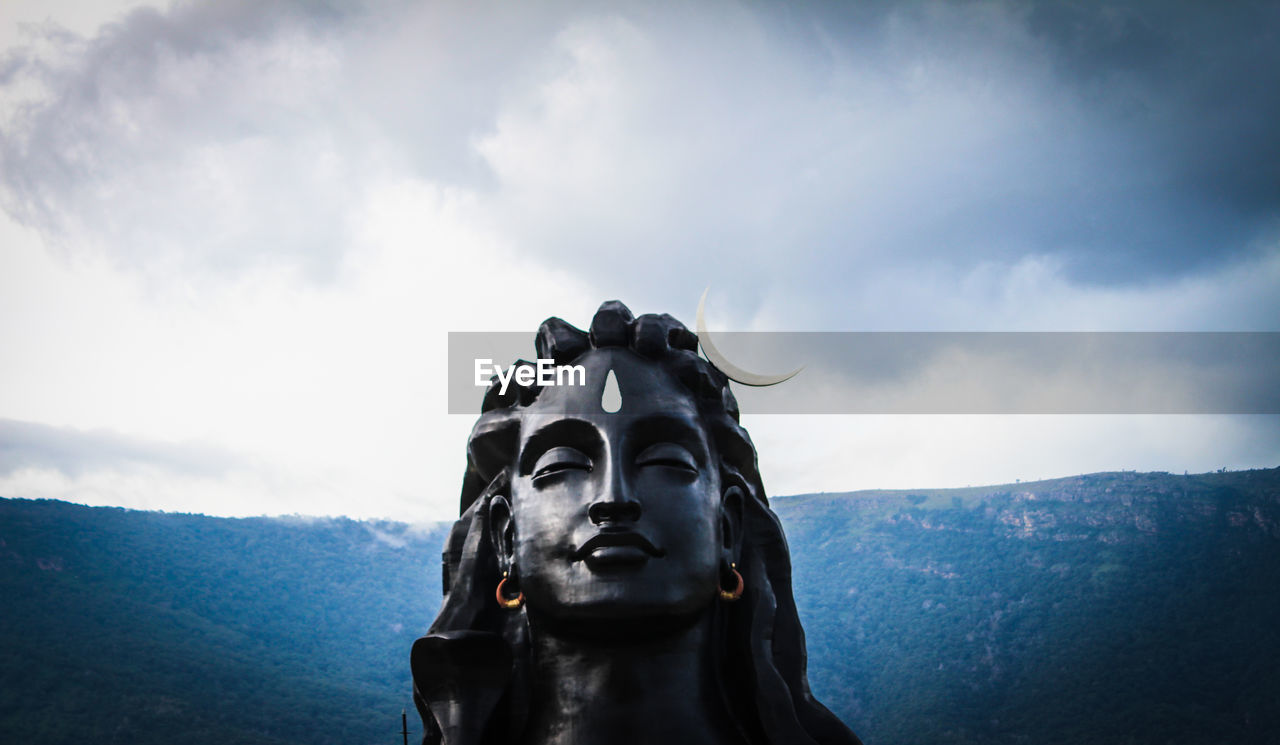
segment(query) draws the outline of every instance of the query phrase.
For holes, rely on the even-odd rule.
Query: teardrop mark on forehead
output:
[[[608,372],[601,396],[601,407],[604,412],[609,413],[616,413],[622,408],[622,394],[614,371],[611,366]]]

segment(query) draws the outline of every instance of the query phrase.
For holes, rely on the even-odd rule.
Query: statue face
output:
[[[711,606],[718,586],[718,566],[732,528],[722,509],[718,465],[692,396],[669,372],[626,349],[596,350],[574,362],[587,366],[587,386],[547,387],[524,416],[517,464],[511,487],[510,520],[500,527],[505,550],[514,560],[530,613],[566,621],[624,621],[691,616]],[[613,370],[623,402],[618,413],[605,413],[600,402],[608,371]]]

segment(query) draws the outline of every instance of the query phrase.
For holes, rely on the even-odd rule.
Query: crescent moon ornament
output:
[[[769,376],[751,373],[732,364],[719,352],[712,342],[704,319],[705,302],[709,291],[709,287],[704,290],[698,306],[696,317],[696,331],[702,351],[710,362],[730,379],[741,384],[754,387],[763,387],[775,385],[790,379],[803,370],[803,366],[785,374]]]

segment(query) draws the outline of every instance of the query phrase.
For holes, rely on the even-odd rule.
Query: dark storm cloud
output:
[[[108,430],[82,430],[9,419],[0,419],[0,475],[8,475],[25,468],[50,469],[71,477],[102,470],[126,470],[136,468],[153,468],[176,474],[198,477],[219,477],[245,465],[243,458],[217,448],[193,444],[173,444],[129,436]]]
[[[90,40],[45,39],[58,52],[13,50],[0,67],[7,89],[38,80],[48,95],[23,103],[0,126],[5,208],[51,235],[80,231],[125,263],[233,274],[264,263],[297,266],[313,277],[331,276],[360,239],[350,223],[380,176],[421,180],[476,197],[474,219],[521,251],[621,294],[672,301],[694,296],[712,277],[750,308],[781,284],[801,288],[814,305],[834,307],[881,284],[884,273],[931,273],[956,284],[983,262],[1007,266],[1041,259],[1080,285],[1138,286],[1204,274],[1274,251],[1280,202],[1280,7],[1273,3],[704,3],[682,8],[640,4],[270,4],[205,2],[131,14]]]
[[[1088,4],[1055,2],[1032,5],[1027,20],[1034,34],[1049,41],[1064,80],[1088,100],[1095,100],[1105,121],[1131,134],[1139,161],[1131,165],[1147,175],[1146,189],[1134,189],[1132,200],[1118,200],[1095,227],[1120,239],[1130,238],[1130,256],[1089,258],[1121,271],[1145,264],[1172,271],[1194,268],[1216,258],[1246,250],[1261,228],[1274,228],[1280,212],[1280,22],[1280,6],[1273,2],[1207,3],[1192,2]],[[1149,214],[1147,221],[1133,221],[1134,212]],[[1145,226],[1140,230],[1125,230],[1130,221]]]
[[[1273,2],[1206,3],[1202,2],[1078,2],[1054,1],[1010,6],[1048,54],[1054,81],[1088,108],[1098,132],[1098,160],[1078,194],[1063,193],[1054,213],[1027,226],[1026,236],[1041,245],[1079,243],[1070,268],[1077,275],[1096,280],[1141,278],[1194,270],[1256,248],[1253,240],[1274,237],[1280,204],[1280,5]],[[1026,203],[1026,215],[1044,211],[1045,206]]]
[[[612,86],[636,93],[630,136],[595,137],[604,127],[555,121],[553,97],[537,98],[496,132],[491,161],[530,150],[556,151],[562,162],[585,150],[606,153],[596,179],[562,188],[548,166],[526,186],[506,180],[511,231],[546,254],[562,256],[607,286],[618,264],[601,260],[602,234],[611,250],[667,259],[628,262],[628,278],[657,288],[687,274],[681,294],[693,297],[708,280],[734,287],[749,307],[779,283],[805,288],[804,296],[834,308],[892,267],[908,275],[921,270],[952,276],[956,283],[983,261],[1012,266],[1029,257],[1046,260],[1076,284],[1141,285],[1209,273],[1273,250],[1276,238],[1280,69],[1275,5],[1218,6],[1170,4],[878,3],[750,6],[749,14],[719,9],[700,20],[721,30],[717,37],[688,19],[667,25],[637,14],[626,31],[595,27],[602,54],[571,37],[561,52],[564,86],[601,76],[580,90],[606,106]],[[614,194],[630,209],[622,228],[601,217],[600,194]],[[665,173],[649,159],[614,155],[630,151],[668,157]],[[550,208],[558,202],[579,205],[574,214]],[[575,145],[556,150],[561,133]]]

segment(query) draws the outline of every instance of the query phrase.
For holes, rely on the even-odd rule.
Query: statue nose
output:
[[[601,526],[623,522],[635,522],[640,519],[642,511],[640,502],[632,497],[632,486],[629,482],[624,469],[614,462],[608,464],[597,498],[588,508],[588,517],[593,524]]]
[[[621,522],[633,522],[638,521],[641,515],[641,507],[639,502],[630,499],[614,500],[598,500],[589,506],[588,515],[592,523],[599,525]]]

